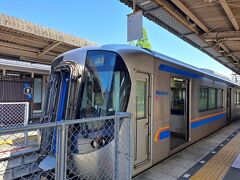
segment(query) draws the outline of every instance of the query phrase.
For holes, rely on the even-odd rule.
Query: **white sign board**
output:
[[[140,39],[143,37],[142,29],[143,27],[142,15],[143,15],[142,11],[138,11],[133,13],[132,13],[128,15],[127,26],[127,41],[129,42]]]

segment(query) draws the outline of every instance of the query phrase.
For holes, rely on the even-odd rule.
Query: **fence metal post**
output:
[[[68,144],[69,146],[68,141],[68,135],[69,125],[64,125],[64,138],[63,138],[64,140],[62,145],[64,146],[64,152],[63,150],[64,160],[64,167],[62,167],[64,172],[64,176],[63,174],[64,179],[67,179],[67,171],[68,165],[67,167],[68,163],[68,151],[69,149]]]
[[[130,180],[132,177],[132,170],[133,164],[132,166],[133,161],[132,163],[133,159],[131,158],[132,156],[132,123],[131,118],[132,120],[132,116],[130,113],[127,120],[128,122],[128,159],[129,157],[128,162],[128,179]]]
[[[28,125],[29,111],[29,104],[27,101],[25,104],[26,108],[25,106],[25,113],[24,126]],[[27,148],[28,144],[28,131],[24,131],[24,144]]]
[[[66,136],[67,132],[66,129],[66,125],[63,124],[61,127],[62,128],[61,135],[61,141],[60,139],[61,143],[60,148],[61,148],[60,152],[60,156],[59,157],[61,158],[60,171],[61,171],[60,175],[61,175],[59,179],[61,180],[65,180],[66,178],[66,154],[67,149],[66,146],[67,148]]]
[[[115,159],[114,168],[114,178],[115,180],[119,180],[119,121],[120,119],[118,118],[113,119],[116,121],[114,121],[115,123],[114,133],[115,147],[115,156],[114,161]]]
[[[24,144],[27,148],[28,144],[28,131],[24,131]]]
[[[55,178],[59,180],[64,180],[66,179],[66,175],[65,158],[65,154],[66,136],[66,125],[62,124],[58,125],[57,126],[57,131],[56,148],[56,168],[55,172],[56,172]]]
[[[61,171],[60,173],[60,169],[61,160],[60,155],[60,146],[59,141],[60,143],[61,126],[57,124],[56,127],[56,150],[55,157],[56,155],[55,159],[56,158],[55,175],[55,179],[59,179]]]

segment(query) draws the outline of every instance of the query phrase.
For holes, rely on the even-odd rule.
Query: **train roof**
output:
[[[67,52],[59,56],[67,56],[71,54],[75,56],[79,56],[78,52],[84,52],[82,53],[86,55],[87,51],[90,50],[103,50],[114,51],[120,54],[121,55],[131,53],[142,53],[147,55],[152,56],[158,59],[160,59],[166,62],[169,62],[176,65],[186,68],[206,77],[208,77],[227,83],[234,86],[240,87],[240,85],[225,77],[215,74],[214,71],[204,69],[196,67],[165,55],[152,50],[142,48],[134,46],[121,44],[108,44],[110,45],[94,46],[89,46],[82,48],[75,49]]]
[[[219,75],[215,74],[215,72],[211,70],[207,69],[199,68],[183,62],[179,60],[175,59],[160,53],[153,51],[151,52],[155,55],[154,56],[162,60],[178,65],[194,71],[200,74],[216,79],[227,83],[232,85],[240,87],[240,85],[231,80],[226,77],[222,76],[224,75]]]
[[[141,48],[129,45],[104,45],[99,48],[102,49],[110,50],[118,52],[121,51],[121,52],[125,51],[127,52],[132,51],[139,52],[152,55],[153,56],[164,61],[172,63],[191,70],[196,72],[202,75],[219,80],[225,82],[234,86],[236,86],[240,87],[240,85],[236,83],[224,76],[215,74],[215,72],[207,69],[199,68],[183,62],[179,60],[175,59],[165,55],[152,50]]]

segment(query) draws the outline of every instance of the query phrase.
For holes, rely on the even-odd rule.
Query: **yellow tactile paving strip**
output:
[[[194,180],[205,180],[209,179],[209,180],[221,179],[225,176],[236,157],[240,152],[240,133],[239,133],[228,143],[215,155],[197,172],[189,179]]]

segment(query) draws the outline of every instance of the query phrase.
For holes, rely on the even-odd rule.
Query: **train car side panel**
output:
[[[169,122],[170,116],[169,117],[170,107],[169,99],[170,93],[170,74],[168,73],[163,72],[159,70],[159,67],[162,62],[156,59],[155,64],[155,77],[154,81],[155,85],[154,92],[154,108],[153,129],[153,164],[155,164],[165,158],[169,156],[170,138],[169,139],[170,133],[170,126]]]
[[[194,142],[204,137],[218,129],[222,127],[226,124],[226,113],[225,102],[225,98],[223,98],[222,106],[218,106],[217,102],[216,101],[217,106],[213,108],[209,108],[202,110],[201,111],[200,103],[200,99],[201,93],[200,95],[201,88],[205,89],[209,91],[211,91],[208,89],[215,89],[217,93],[217,91],[222,91],[224,97],[225,91],[226,93],[226,88],[227,86],[223,83],[218,82],[208,78],[203,78],[203,79],[195,81],[194,82],[192,98],[193,99],[192,106],[191,128],[192,136],[191,141]]]

